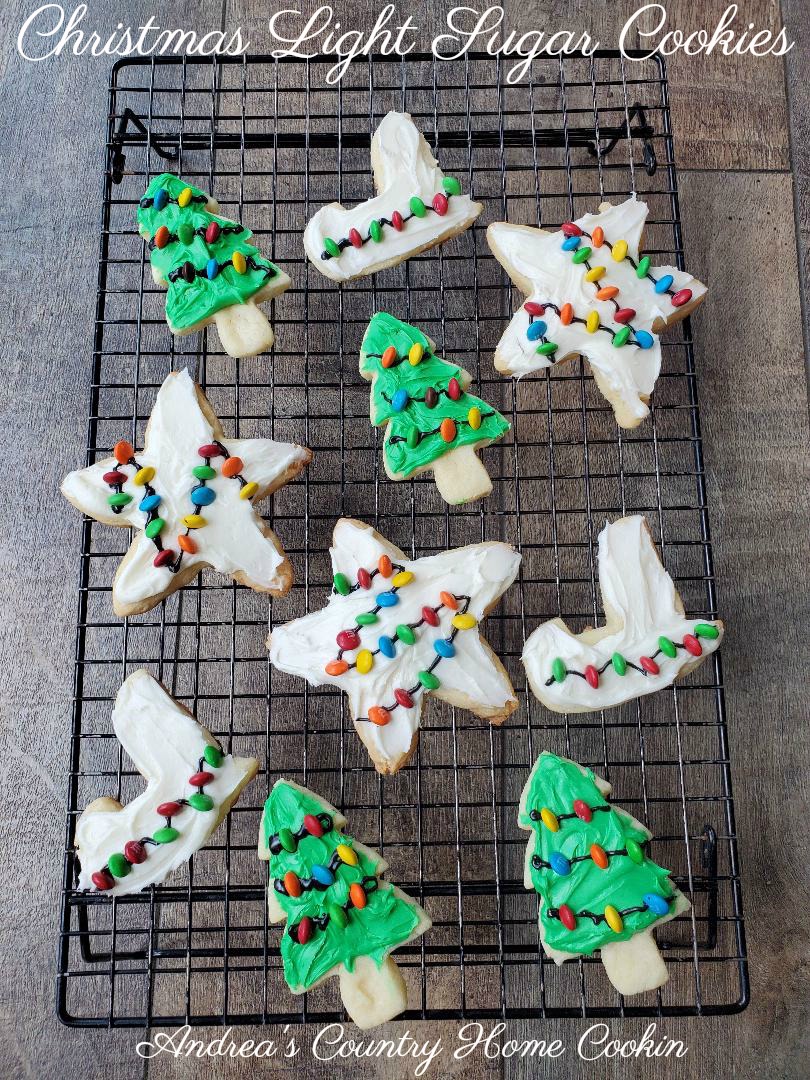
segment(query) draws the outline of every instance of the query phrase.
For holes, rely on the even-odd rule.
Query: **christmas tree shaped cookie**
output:
[[[633,429],[649,415],[648,405],[661,365],[660,331],[690,314],[705,299],[706,287],[689,274],[669,266],[653,267],[650,257],[639,254],[648,207],[634,196],[618,206],[602,203],[597,214],[588,214],[554,232],[501,222],[490,224],[486,235],[494,255],[528,299],[512,319],[495,352],[495,368],[518,377],[581,355],[588,360],[599,389],[612,406],[619,426]]]
[[[607,803],[610,785],[576,763],[544,751],[536,763],[520,798],[518,824],[533,834],[527,846],[524,880],[525,887],[540,894],[539,934],[546,954],[559,965],[568,959],[601,951],[601,960],[610,981],[622,995],[631,995],[655,989],[667,982],[668,974],[652,935],[653,928],[690,908],[689,902],[671,881],[670,872],[654,863],[645,848],[652,834],[628,813]]]
[[[153,276],[156,283],[168,287],[166,315],[171,331],[179,335],[188,334],[214,322],[224,349],[233,357],[249,357],[268,350],[274,341],[271,325],[257,304],[271,299],[289,288],[291,279],[249,243],[252,233],[245,226],[218,215],[218,203],[205,192],[170,174],[162,174],[151,181],[137,211],[138,230],[148,243]]]
[[[296,476],[311,460],[311,451],[298,445],[262,439],[227,439],[202,391],[185,370],[169,374],[158,393],[146,432],[144,449],[137,452],[128,440],[117,441],[111,457],[67,475],[60,490],[75,507],[102,523],[139,529],[116,574],[113,585],[113,608],[122,617],[147,611],[172,592],[185,585],[205,567],[211,567],[260,592],[283,595],[292,585],[292,570],[276,535],[265,525],[253,504]]]
[[[723,622],[686,618],[682,601],[658,557],[644,517],[631,515],[605,527],[599,537],[599,579],[607,625],[575,635],[559,617],[540,626],[527,638],[522,655],[531,688],[546,707],[558,712],[573,713],[604,709],[662,689],[700,665],[722,643]]]
[[[332,806],[312,792],[286,780],[276,782],[264,807],[259,843],[259,857],[269,861],[270,883],[268,894],[269,919],[273,922],[287,921],[280,946],[285,978],[293,993],[304,993],[332,976],[338,975],[343,1003],[354,1023],[366,1030],[399,1015],[408,1005],[405,983],[390,954],[392,950],[419,937],[432,925],[426,913],[401,890],[380,879],[388,865],[377,853],[341,833],[346,819]]]
[[[360,374],[371,383],[371,423],[377,426],[388,424],[383,448],[386,473],[394,480],[405,479],[431,469],[439,492],[448,503],[458,505],[480,498],[490,493],[492,486],[488,473],[476,455],[477,450],[501,437],[511,426],[501,414],[481,400],[466,392],[472,378],[465,370],[436,356],[434,344],[419,330],[385,313],[378,313],[372,318],[361,345]]]
[[[335,281],[343,282],[390,267],[438,244],[467,229],[482,211],[482,206],[462,193],[459,181],[442,173],[426,141],[407,113],[389,112],[381,122],[371,141],[371,160],[377,196],[348,210],[337,202],[326,205],[310,220],[304,233],[304,245],[309,259],[320,272]]]
[[[85,809],[76,825],[75,842],[81,866],[78,888],[98,890],[112,896],[136,892],[162,880],[204,845],[258,769],[258,760],[225,754],[215,739],[143,669],[129,676],[117,693],[113,715],[113,729],[123,748],[148,784],[146,790],[126,806],[111,798],[99,798]]]
[[[344,518],[335,527],[332,546],[333,594],[325,608],[273,629],[268,643],[272,663],[281,670],[306,678],[311,685],[335,685],[347,693],[355,727],[381,773],[395,773],[415,750],[426,693],[500,724],[518,705],[506,670],[478,632],[478,624],[516,577],[521,556],[507,544],[496,542],[478,544],[412,560],[367,525]]]

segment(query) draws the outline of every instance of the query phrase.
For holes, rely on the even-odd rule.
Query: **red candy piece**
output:
[[[337,644],[340,649],[345,651],[357,649],[360,644],[360,638],[358,633],[353,630],[350,629],[339,632],[336,638]]]
[[[455,377],[450,379],[447,390],[448,397],[455,402],[460,398],[462,392],[461,385]]]
[[[593,689],[597,689],[599,684],[599,671],[592,665],[588,665],[584,670],[585,677],[588,683]]]
[[[123,484],[127,479],[127,475],[117,470],[111,470],[103,474],[103,481],[109,485]]]
[[[398,704],[404,708],[413,708],[413,700],[410,694],[405,690],[400,688],[394,689],[394,696]]]
[[[561,225],[561,230],[566,237],[580,236],[583,235],[582,230],[579,226],[572,222],[566,222]]]
[[[198,452],[199,456],[206,458],[214,458],[220,456],[221,451],[218,445],[214,443],[210,443],[199,447]]]
[[[651,658],[646,656],[641,656],[639,662],[644,671],[651,675],[657,675],[660,671],[659,665]]]
[[[131,443],[125,440],[120,440],[115,445],[113,449],[113,455],[119,464],[128,464],[130,460],[134,455],[134,449]]]
[[[540,316],[544,314],[545,310],[545,305],[533,301],[529,301],[524,304],[524,310],[529,314],[533,316]]]
[[[299,943],[303,945],[307,943],[312,937],[314,926],[312,919],[308,916],[304,916],[298,925],[297,932],[297,938]]]
[[[157,808],[157,814],[162,817],[171,818],[180,812],[181,806],[177,801],[170,801],[159,805]]]
[[[672,295],[671,302],[674,307],[681,307],[688,303],[692,296],[692,291],[689,289],[683,289]]]
[[[107,870],[102,870],[93,873],[91,877],[93,883],[99,891],[104,891],[114,888],[115,882],[111,874]]]
[[[391,222],[396,231],[401,231],[404,223],[402,216],[399,211],[393,211],[391,218]]]
[[[315,815],[308,814],[304,816],[303,824],[309,834],[317,838],[324,836],[324,828],[320,821]]]
[[[621,324],[627,324],[635,317],[636,313],[635,309],[629,308],[621,308],[615,312],[613,317],[615,321]]]
[[[565,904],[561,904],[558,910],[560,920],[569,931],[573,931],[576,927],[576,917],[570,907]]]
[[[363,242],[360,234],[356,228],[352,228],[349,233],[349,239],[351,243],[354,247],[359,249],[362,245]]]
[[[687,651],[693,656],[700,656],[702,653],[702,646],[696,636],[689,634],[684,635],[683,644]]]
[[[145,846],[138,841],[129,841],[124,847],[124,855],[128,862],[132,864],[139,864],[145,861],[147,854]]]
[[[155,245],[158,249],[162,249],[169,243],[170,237],[170,232],[166,225],[161,225],[156,232],[154,236],[154,241]]]
[[[447,213],[448,207],[448,200],[445,194],[441,193],[438,193],[434,196],[432,204],[435,211],[439,216],[443,216]]]
[[[588,824],[591,821],[593,816],[591,808],[582,800],[578,799],[573,802],[573,810],[577,817]]]
[[[388,724],[391,718],[389,710],[381,706],[374,706],[368,709],[368,720],[378,726],[384,726]]]
[[[431,626],[435,626],[439,625],[439,617],[436,611],[432,608],[428,606],[422,607],[422,617],[427,624]]]
[[[217,221],[212,221],[208,226],[205,233],[205,240],[207,244],[213,244],[218,240],[221,231],[220,226]]]
[[[175,558],[175,554],[173,550],[169,549],[161,549],[155,556],[153,560],[153,565],[157,567],[167,566],[173,562]]]
[[[357,573],[357,581],[361,588],[366,589],[371,588],[371,574],[364,568],[360,568]]]
[[[188,781],[191,786],[201,788],[213,781],[214,777],[212,773],[207,771],[201,771],[192,775]]]

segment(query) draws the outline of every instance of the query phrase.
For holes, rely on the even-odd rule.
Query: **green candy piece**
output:
[[[204,750],[203,757],[206,763],[217,769],[221,764],[224,756],[222,751],[214,745],[208,744]]]
[[[167,844],[177,840],[180,834],[178,830],[170,826],[164,826],[164,827],[156,831],[152,838],[157,844]]]
[[[159,517],[156,517],[147,524],[144,531],[146,536],[150,539],[154,539],[158,537],[165,525],[165,520]]]
[[[421,218],[426,215],[426,207],[424,202],[417,196],[413,196],[410,200],[409,206],[412,214],[416,217]]]
[[[341,253],[341,249],[335,241],[328,237],[324,239],[324,249],[329,256],[333,258],[338,258]]]
[[[537,354],[544,355],[552,355],[558,350],[558,344],[550,341],[541,344],[536,350]]]
[[[115,853],[109,857],[107,865],[110,872],[115,878],[122,878],[128,875],[132,869],[131,865],[122,853]]]
[[[215,469],[209,465],[198,465],[193,468],[192,473],[195,478],[202,480],[210,480],[215,478],[217,474]]]
[[[351,591],[351,586],[346,576],[342,573],[335,573],[333,580],[334,587],[337,593],[343,596],[349,595]]]
[[[697,637],[715,640],[719,637],[719,628],[709,623],[697,623],[694,628],[694,632]]]
[[[443,186],[445,193],[449,196],[456,196],[461,194],[461,186],[459,180],[453,177],[444,177],[443,182]]]
[[[185,245],[190,245],[193,241],[195,237],[195,230],[193,224],[187,222],[183,222],[178,227],[177,232],[178,240]]]
[[[396,637],[406,645],[413,645],[417,639],[413,629],[408,624],[399,624],[396,629]]]
[[[674,659],[677,654],[677,648],[673,642],[668,638],[662,635],[658,640],[659,649],[669,658]]]
[[[340,929],[344,929],[348,923],[348,917],[344,909],[339,905],[335,903],[331,903],[327,905],[326,910],[330,918]]]
[[[552,664],[552,676],[557,683],[562,683],[565,681],[567,673],[565,664],[562,658],[556,657]]]
[[[125,492],[116,492],[108,496],[108,504],[112,507],[123,507],[132,501],[133,496]]]
[[[372,240],[377,243],[381,242],[383,238],[382,227],[377,219],[374,219],[371,223],[369,229],[369,234]]]
[[[641,864],[644,860],[644,853],[640,844],[632,838],[627,838],[625,845],[628,857],[636,864]]]
[[[624,676],[627,670],[627,663],[624,657],[616,651],[611,658],[612,665],[617,675]]]
[[[636,271],[636,275],[639,279],[643,279],[648,275],[651,263],[650,256],[644,256],[639,262]]]
[[[292,853],[296,851],[297,847],[297,842],[290,829],[283,826],[278,833],[278,838],[281,845],[286,851]]]
[[[581,246],[575,250],[572,259],[573,263],[578,265],[585,262],[590,256],[593,250],[588,246]]]
[[[197,811],[210,811],[214,805],[214,800],[208,795],[203,792],[197,792],[188,798],[188,804]]]
[[[614,347],[620,347],[626,344],[629,338],[632,329],[628,326],[623,326],[620,330],[616,332],[613,338],[612,343]]]
[[[371,625],[378,622],[378,615],[373,612],[359,613],[355,618],[356,623],[362,626]]]
[[[421,437],[421,433],[418,428],[410,428],[406,437],[406,444],[409,449],[415,449],[419,444]]]
[[[440,685],[440,680],[431,672],[427,670],[418,672],[418,677],[419,681],[424,688],[428,690],[436,690]]]

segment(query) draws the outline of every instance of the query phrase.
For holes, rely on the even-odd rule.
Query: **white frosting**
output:
[[[416,644],[409,646],[397,641],[395,660],[377,654],[372,670],[364,675],[353,669],[340,676],[327,675],[324,666],[337,656],[336,636],[341,630],[355,628],[355,615],[374,609],[376,594],[390,590],[390,580],[376,575],[369,590],[360,588],[345,597],[334,594],[325,608],[272,630],[269,657],[277,668],[304,678],[312,685],[334,684],[347,693],[357,731],[377,763],[394,764],[408,751],[418,728],[426,691],[413,694],[414,708],[393,708],[390,722],[382,727],[363,719],[371,706],[392,706],[394,688],[410,689],[419,683],[417,672],[427,669],[437,656],[432,643],[451,634],[453,611],[442,609],[438,628],[425,624],[416,631]],[[440,591],[471,596],[468,612],[479,619],[515,579],[521,557],[511,546],[497,542],[468,546],[412,561],[366,526],[344,518],[335,527],[331,555],[334,573],[342,572],[354,585],[359,567],[372,571],[383,553],[414,575],[414,579],[398,591],[399,604],[380,610],[378,623],[360,628],[361,648],[376,649],[381,634],[394,638],[397,624],[418,622],[423,605],[438,607]],[[477,627],[458,632],[454,640],[455,657],[442,659],[434,671],[441,684],[436,696],[462,694],[488,708],[498,709],[514,698],[514,690],[479,638]],[[355,660],[357,650],[343,654],[348,662]]]
[[[383,238],[379,243],[369,239],[359,248],[348,245],[338,258],[321,259],[326,236],[339,243],[355,227],[364,239],[368,236],[369,225],[375,219],[385,218],[390,222],[393,211],[399,211],[403,217],[410,214],[409,203],[412,196],[418,196],[429,207],[435,195],[442,192],[444,175],[433,156],[427,143],[407,113],[389,112],[383,119],[372,139],[372,159],[377,196],[348,210],[336,202],[323,207],[309,222],[304,233],[304,245],[310,260],[321,273],[335,281],[345,281],[374,272],[467,228],[481,212],[482,206],[463,193],[448,198],[448,212],[444,216],[428,211],[423,218],[412,217],[399,232],[389,225],[383,226]]]
[[[181,518],[195,511],[189,497],[191,489],[200,482],[193,477],[192,468],[204,463],[197,450],[214,439],[213,429],[201,409],[192,379],[185,370],[169,375],[159,391],[147,430],[145,448],[134,455],[139,464],[156,468],[152,485],[161,498],[158,514],[167,522],[161,534],[162,544],[178,553],[177,536],[186,531]],[[199,547],[195,555],[183,554],[182,567],[197,563],[208,565],[228,575],[243,571],[252,584],[271,589],[279,583],[277,572],[284,556],[262,530],[261,520],[250,501],[239,498],[240,484],[220,474],[221,457],[212,461],[218,476],[206,483],[217,494],[214,503],[199,510],[209,524],[192,534]],[[158,549],[141,531],[135,535],[127,557],[114,580],[113,593],[117,606],[138,604],[164,592],[171,586],[172,572],[168,567],[155,567],[153,561]],[[308,451],[296,445],[261,439],[220,439],[230,454],[244,460],[243,476],[263,488],[273,484],[297,462],[308,460]],[[112,490],[103,480],[103,473],[118,467],[114,459],[108,458],[89,467],[69,473],[62,485],[62,492],[85,513],[96,519],[109,520],[112,513],[107,500]],[[125,466],[129,479],[122,489],[134,497],[115,519],[142,531],[148,515],[138,508],[145,490],[134,483],[135,468]]]
[[[146,790],[120,810],[86,809],[76,824],[75,841],[81,864],[79,889],[93,889],[92,874],[105,867],[111,854],[123,852],[125,843],[151,836],[167,823],[155,811],[160,804],[191,796],[196,790],[187,781],[197,770],[206,745],[220,746],[207,730],[199,725],[144,669],[129,675],[117,694],[113,715],[113,728],[126,753],[147,782]],[[112,896],[136,892],[164,879],[169,872],[186,862],[205,843],[220,821],[222,804],[233,797],[258,768],[258,761],[225,755],[219,767],[202,766],[215,777],[203,790],[214,800],[214,809],[200,812],[186,805],[171,822],[181,835],[168,845],[146,845],[147,857],[142,863],[132,865],[131,872],[103,894]]]
[[[611,631],[591,630],[575,636],[560,619],[540,625],[527,639],[522,656],[533,691],[545,705],[557,711],[591,711],[614,706],[671,685],[685,665],[694,663],[696,658],[681,647],[673,660],[662,653],[654,658],[660,669],[659,675],[644,675],[628,667],[625,676],[618,676],[610,665],[600,676],[598,689],[593,689],[584,678],[569,674],[562,683],[547,684],[555,657],[564,660],[567,669],[583,672],[589,664],[600,670],[616,652],[637,665],[641,656],[652,657],[659,651],[658,638],[663,635],[679,645],[702,619],[686,619],[673,581],[662,566],[642,516],[630,516],[606,526],[599,536],[599,583]],[[722,624],[714,622],[720,633],[716,639],[699,638],[704,658],[719,647],[723,634]]]
[[[540,303],[572,304],[575,316],[584,319],[591,310],[599,311],[601,323],[617,332],[622,326],[613,319],[616,309],[611,301],[595,301],[596,290],[608,285],[619,287],[616,303],[636,310],[632,326],[653,333],[679,314],[666,294],[656,294],[650,278],[640,280],[628,259],[616,263],[607,245],[593,249],[589,265],[606,267],[606,274],[597,284],[585,281],[586,268],[573,262],[572,251],[562,251],[564,235],[498,222],[488,226],[488,240],[509,273],[524,287],[531,285],[526,299]],[[553,357],[537,355],[538,342],[529,340],[526,333],[531,318],[521,306],[495,349],[498,368],[517,376],[552,366],[569,355],[582,354],[619,397],[629,416],[642,420],[650,412],[644,400],[652,394],[661,366],[661,347],[658,338],[646,351],[631,343],[614,348],[610,335],[600,330],[590,335],[582,324],[562,325],[557,314],[548,308],[542,318],[549,327],[545,338],[560,345]],[[627,241],[629,255],[638,263],[641,237],[648,211],[647,205],[633,197],[623,203],[580,218],[575,222],[591,236],[596,225],[602,226],[606,240],[613,244],[622,239]],[[673,267],[652,265],[651,270],[656,280],[671,273],[675,292],[688,286],[695,299],[705,294],[706,287],[690,275]],[[581,243],[592,247],[585,236]]]

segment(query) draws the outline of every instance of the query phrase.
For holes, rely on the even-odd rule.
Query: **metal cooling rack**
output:
[[[324,604],[331,584],[327,550],[334,520],[344,513],[372,523],[406,551],[425,553],[486,538],[515,542],[524,553],[520,579],[487,621],[486,634],[518,688],[521,708],[501,730],[432,700],[413,764],[383,782],[352,728],[343,696],[271,670],[265,650],[268,599],[209,573],[150,613],[121,622],[112,614],[110,587],[127,535],[86,520],[81,527],[78,624],[57,1009],[66,1024],[95,1026],[326,1021],[342,1018],[336,983],[296,998],[284,986],[278,950],[281,929],[268,925],[265,908],[266,866],[254,856],[262,804],[279,774],[307,784],[345,811],[352,835],[385,853],[391,878],[421,901],[433,918],[433,930],[395,955],[408,980],[412,1018],[612,1017],[730,1013],[745,1007],[748,987],[720,663],[716,655],[673,689],[603,713],[564,717],[545,711],[528,692],[519,658],[524,639],[542,621],[561,613],[577,631],[600,617],[594,542],[606,519],[644,512],[690,612],[717,615],[689,320],[665,335],[663,369],[648,422],[622,433],[581,361],[517,383],[494,374],[491,353],[519,300],[484,243],[485,224],[500,219],[551,226],[635,191],[651,205],[646,251],[680,266],[682,245],[665,72],[658,59],[634,63],[604,52],[593,57],[534,61],[531,82],[509,87],[499,61],[483,55],[438,64],[426,56],[356,62],[339,86],[325,83],[329,62],[125,60],[115,66],[110,89],[87,462],[105,455],[120,435],[139,443],[157,389],[169,371],[186,364],[203,384],[229,435],[292,438],[316,450],[306,474],[262,505],[294,562],[296,584],[288,597],[270,603],[270,620],[281,622]],[[624,1004],[595,960],[554,967],[538,947],[537,898],[521,885],[526,836],[516,825],[516,804],[528,770],[542,748],[564,753],[611,779],[615,800],[651,827],[656,861],[671,868],[694,908],[657,932],[672,976],[661,992]],[[112,699],[125,675],[145,665],[235,753],[259,756],[264,768],[204,850],[166,885],[116,901],[77,892],[72,839],[77,813],[100,794],[130,800],[142,787],[111,731]],[[392,484],[381,469],[381,436],[368,423],[368,389],[356,370],[364,325],[378,309],[416,322],[474,375],[481,395],[512,419],[512,434],[483,452],[495,489],[482,503],[450,512],[429,480]],[[233,361],[206,334],[172,339],[135,224],[135,207],[151,176],[168,168],[214,193],[224,212],[254,229],[260,249],[290,272],[296,287],[271,306],[277,344],[272,355]],[[486,206],[474,229],[433,251],[374,277],[338,289],[307,264],[300,239],[306,221],[324,201],[360,201],[370,196],[369,135],[391,108],[408,110],[440,154],[441,166]]]

